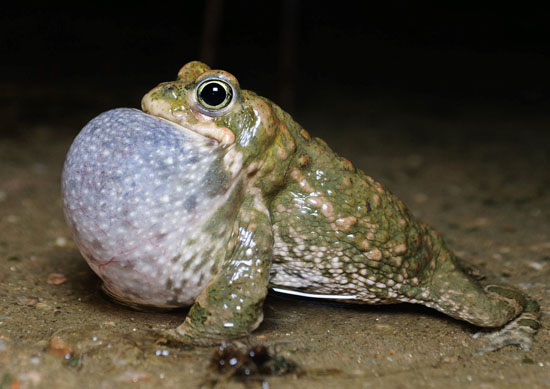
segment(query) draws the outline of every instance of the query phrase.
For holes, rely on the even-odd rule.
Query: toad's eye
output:
[[[224,81],[218,79],[214,80],[206,80],[198,86],[196,91],[197,95],[197,100],[204,109],[208,111],[218,111],[228,107],[233,98],[233,91],[231,85]]]

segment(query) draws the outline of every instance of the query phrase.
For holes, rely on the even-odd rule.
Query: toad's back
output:
[[[271,281],[273,285],[318,294],[348,296],[358,301],[373,303],[389,303],[406,300],[398,292],[404,285],[413,284],[418,281],[415,277],[434,263],[429,249],[431,242],[427,227],[413,219],[402,202],[365,174],[354,168],[350,162],[334,153],[321,141],[314,139],[302,146],[304,151],[291,171],[289,184],[276,198],[272,206],[273,224],[275,240],[274,251],[274,262]]]

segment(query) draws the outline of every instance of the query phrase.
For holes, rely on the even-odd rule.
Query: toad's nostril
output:
[[[173,99],[177,98],[177,91],[175,87],[171,85],[167,85],[163,87],[161,91],[162,95],[169,98],[173,98]]]

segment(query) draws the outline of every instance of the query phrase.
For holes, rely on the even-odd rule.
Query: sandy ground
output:
[[[298,373],[245,383],[232,379],[222,379],[217,387],[333,388],[550,388],[550,137],[541,135],[550,124],[550,117],[508,110],[506,106],[461,106],[448,111],[430,111],[429,105],[397,102],[382,97],[334,106],[328,101],[316,107],[305,107],[299,119],[312,135],[324,137],[334,148],[402,198],[415,215],[439,229],[460,257],[534,297],[542,304],[542,327],[530,352],[511,347],[481,356],[474,353],[481,343],[471,337],[478,329],[421,306],[401,305],[378,307],[320,303],[315,301],[270,295],[265,304],[265,321],[248,342],[271,345],[278,354],[297,363]],[[207,368],[214,349],[189,349],[159,342],[158,331],[176,326],[183,320],[185,312],[152,313],[136,312],[106,300],[98,289],[99,281],[85,263],[71,239],[61,211],[60,176],[66,151],[81,125],[112,103],[105,101],[81,110],[72,109],[68,96],[56,96],[63,109],[44,112],[32,104],[32,120],[22,120],[26,107],[13,103],[2,110],[2,127],[19,128],[18,135],[0,137],[0,388],[38,387],[43,388],[189,387],[200,388],[213,373]]]

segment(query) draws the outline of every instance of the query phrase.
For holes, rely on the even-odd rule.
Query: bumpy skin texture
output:
[[[178,299],[181,303],[197,297],[186,319],[171,335],[181,340],[201,344],[211,344],[227,338],[244,336],[257,327],[262,319],[262,304],[269,286],[288,293],[292,291],[357,303],[380,304],[403,302],[417,303],[434,308],[446,314],[482,327],[506,327],[492,334],[486,350],[496,349],[508,344],[516,344],[528,349],[536,331],[538,306],[516,290],[501,286],[478,284],[460,269],[456,259],[437,232],[413,218],[403,203],[378,183],[331,150],[324,141],[314,138],[274,103],[249,91],[241,90],[235,77],[225,71],[211,70],[204,63],[192,62],[180,69],[177,80],[160,84],[142,99],[143,111],[174,123],[180,132],[190,131],[215,141],[217,149],[211,152],[223,155],[217,159],[215,176],[225,177],[225,200],[231,207],[224,207],[221,197],[203,199],[212,204],[210,213],[198,212],[207,221],[194,223],[205,232],[211,231],[201,226],[214,223],[218,226],[216,242],[222,240],[224,249],[215,251],[215,259],[199,255],[203,264],[208,262],[208,284],[202,289],[196,288]],[[208,81],[220,81],[231,88],[231,103],[221,107],[205,106],[200,98],[200,85]],[[177,247],[178,262],[169,270],[177,272],[186,249],[181,245]],[[155,298],[144,296],[141,290],[135,303],[150,303]],[[186,285],[186,277],[177,276],[179,291]],[[132,302],[134,296],[126,294],[119,299]],[[120,287],[107,286],[115,294],[120,294]],[[163,288],[174,289],[174,283],[165,283]],[[166,293],[174,299],[173,289]],[[210,236],[204,236],[210,242],[215,242]],[[72,211],[66,211],[70,221]],[[188,282],[196,282],[194,275]]]

